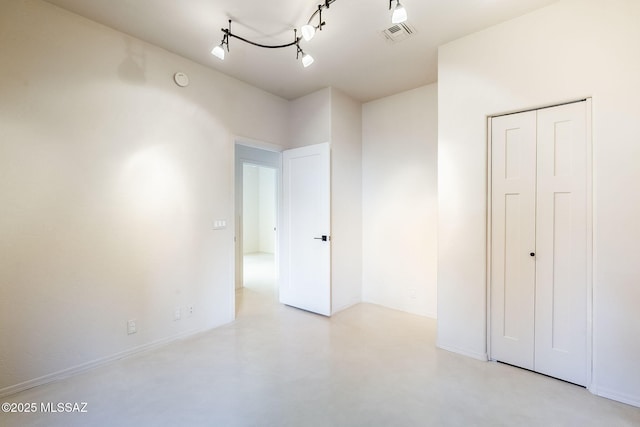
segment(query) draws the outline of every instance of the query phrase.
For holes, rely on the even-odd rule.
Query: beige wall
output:
[[[640,119],[640,86],[638,82],[640,65],[640,3],[636,0],[567,0],[442,46],[439,51],[439,156],[438,342],[441,347],[479,358],[487,357],[486,312],[486,259],[487,155],[486,116],[527,109],[589,97],[593,98],[594,223],[593,306],[593,380],[590,389],[597,394],[640,406],[640,317],[638,309],[640,294],[639,278],[640,236],[640,192],[637,187],[640,180]]]
[[[363,300],[425,316],[436,317],[437,187],[437,86],[433,84],[364,104],[363,109],[363,147],[362,151],[363,177]]]
[[[55,372],[79,367],[231,321],[234,313],[233,270],[233,181],[234,135],[281,144],[288,139],[288,102],[165,51],[39,1],[0,2],[0,199],[0,394],[48,379]],[[191,85],[180,89],[171,78],[176,71],[187,72]],[[137,318],[138,334],[126,335],[126,320]],[[228,228],[218,231],[211,230],[213,219],[227,219]],[[183,308],[182,320],[172,320],[176,307]],[[192,317],[185,315],[188,305],[195,306]]]
[[[331,141],[331,111],[332,107],[331,102],[331,88],[325,88],[289,102],[289,115],[290,119],[289,123],[288,148],[295,148],[310,145],[323,143]]]

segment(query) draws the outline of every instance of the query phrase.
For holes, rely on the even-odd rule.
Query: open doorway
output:
[[[279,232],[277,226],[279,218],[280,204],[281,152],[276,149],[265,149],[237,143],[235,149],[235,234],[236,238],[235,271],[235,290],[243,292],[236,295],[236,311],[240,310],[241,300],[246,300],[246,291],[260,300],[278,301],[278,274]]]
[[[276,246],[277,200],[277,172],[275,168],[248,163],[243,163],[242,215],[243,279],[243,287],[265,294],[276,296],[276,266],[275,262]]]

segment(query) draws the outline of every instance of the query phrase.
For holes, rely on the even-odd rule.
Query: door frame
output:
[[[486,192],[487,196],[486,203],[486,302],[486,322],[485,326],[486,344],[488,360],[493,361],[491,347],[491,284],[492,210],[492,119],[501,116],[555,107],[573,103],[586,102],[586,140],[587,146],[586,150],[587,164],[586,196],[587,202],[586,212],[587,232],[587,266],[586,270],[587,290],[586,326],[587,342],[586,354],[587,364],[586,388],[593,392],[593,387],[596,383],[593,370],[594,350],[594,339],[593,322],[594,314],[593,291],[593,265],[594,207],[593,198],[594,192],[593,183],[594,173],[592,127],[592,97],[539,106],[538,107],[493,114],[486,116],[486,141],[487,147],[486,170]]]
[[[244,139],[236,139],[234,146],[234,220],[235,224],[234,235],[234,278],[233,282],[234,292],[241,288],[243,283],[243,169],[245,164],[271,168],[276,170],[276,224],[278,224],[282,209],[281,202],[282,156],[283,147],[267,143]],[[275,260],[277,277],[279,252],[280,228],[277,226],[275,237]],[[234,305],[234,318],[235,316],[235,303]]]

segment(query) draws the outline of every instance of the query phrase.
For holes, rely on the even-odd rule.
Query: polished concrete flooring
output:
[[[506,365],[478,361],[434,348],[436,321],[368,304],[361,304],[327,318],[277,304],[274,287],[254,282],[238,293],[238,318],[234,323],[153,351],[128,358],[71,378],[36,388],[2,400],[16,402],[88,402],[87,413],[67,414],[0,414],[0,426],[290,426],[294,427],[329,426],[640,426],[640,409],[594,396],[583,388]]]

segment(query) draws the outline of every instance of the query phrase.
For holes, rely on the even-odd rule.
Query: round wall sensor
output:
[[[174,80],[177,85],[181,87],[185,87],[189,85],[189,79],[187,75],[182,72],[178,72],[174,74]]]

